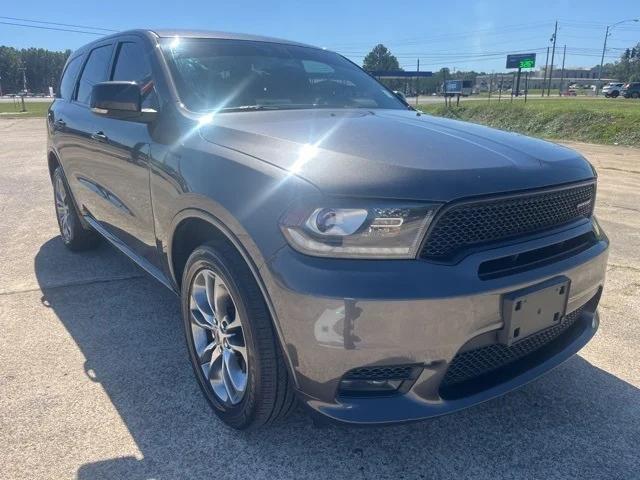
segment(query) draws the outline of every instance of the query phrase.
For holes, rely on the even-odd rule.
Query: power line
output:
[[[440,41],[449,41],[455,38],[473,37],[480,33],[485,33],[491,35],[501,35],[509,33],[514,30],[517,31],[537,29],[541,26],[549,24],[546,22],[540,22],[536,24],[520,24],[508,25],[501,27],[496,27],[472,30],[462,33],[456,34],[446,33],[421,37],[413,37],[402,39],[388,43],[395,45],[414,45],[422,43],[434,43]],[[332,44],[327,44],[333,48],[344,47],[355,47],[363,45],[370,45],[370,42],[355,42]]]
[[[34,25],[30,25],[7,22],[0,21],[0,24],[15,26],[31,28],[59,31],[69,32],[80,33],[95,35],[101,36],[106,35],[103,33],[93,32],[87,31],[67,29],[54,27],[50,27]]]
[[[100,27],[96,27],[84,25],[80,25],[61,23],[28,19],[2,16],[0,16],[0,19],[41,24],[47,25],[51,25],[76,28],[83,28],[92,30],[96,30],[108,32],[117,32],[118,30],[109,29]]]
[[[397,58],[411,58],[415,59],[417,57],[429,59],[447,59],[451,58],[455,59],[460,57],[465,58],[476,58],[480,59],[488,57],[502,56],[515,53],[527,53],[544,51],[547,47],[539,47],[519,50],[497,51],[481,53],[472,53],[464,52],[460,53],[452,52],[434,53],[412,52],[403,52],[399,54],[393,54]],[[344,51],[339,52],[345,55],[356,55],[363,54],[366,52]]]

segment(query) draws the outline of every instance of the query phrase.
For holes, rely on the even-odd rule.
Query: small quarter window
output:
[[[142,95],[142,108],[155,108],[157,104],[154,89],[150,64],[141,45],[134,42],[122,42],[119,47],[116,61],[112,77],[113,81],[134,81],[140,86]]]

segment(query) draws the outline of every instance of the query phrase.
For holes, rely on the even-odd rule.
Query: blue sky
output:
[[[340,0],[282,1],[239,0],[170,2],[162,0],[152,2],[112,0],[99,2],[60,0],[56,2],[37,0],[23,3],[18,10],[2,9],[0,15],[44,21],[83,25],[117,30],[140,27],[164,27],[199,28],[277,36],[325,47],[340,52],[360,64],[364,55],[376,44],[382,42],[397,56],[405,69],[415,69],[416,60],[420,58],[421,70],[436,70],[444,66],[459,70],[472,69],[488,71],[503,71],[506,52],[536,51],[539,65],[543,63],[555,19],[559,20],[558,47],[555,63],[559,65],[562,46],[567,45],[567,66],[591,66],[599,64],[605,26],[622,20],[640,17],[640,0],[594,1],[475,1],[409,1],[393,2],[377,0],[359,1]],[[93,35],[13,26],[0,23],[0,44],[18,47],[42,47],[53,49],[76,48],[98,36]],[[622,24],[613,29],[607,54],[610,59],[618,57],[622,49],[640,41],[640,22]],[[0,22],[27,23],[1,17]]]

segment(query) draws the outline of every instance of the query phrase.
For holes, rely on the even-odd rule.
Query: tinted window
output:
[[[112,80],[123,81],[135,81],[140,85],[143,97],[142,108],[155,108],[156,102],[150,64],[141,45],[133,42],[126,42],[120,44],[113,74]]]
[[[141,84],[150,79],[151,73],[150,67],[142,48],[139,44],[131,42],[127,42],[120,45],[112,79],[125,81],[135,81]]]
[[[320,49],[267,42],[213,39],[186,39],[166,38],[162,44],[164,53],[172,70],[182,101],[190,110],[199,111],[228,108],[255,107],[273,109],[316,108],[368,108],[407,109],[397,97],[356,66],[338,54]]]
[[[65,99],[70,99],[73,91],[79,70],[82,64],[82,56],[77,56],[69,62],[62,77],[60,85],[59,97]]]
[[[82,103],[89,104],[91,96],[91,92],[93,85],[107,80],[108,76],[107,69],[110,61],[112,49],[111,44],[92,50],[82,72],[78,89],[77,100]]]

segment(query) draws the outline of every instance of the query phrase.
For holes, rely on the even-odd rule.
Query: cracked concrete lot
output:
[[[608,280],[601,306],[601,329],[591,343],[571,360],[539,380],[504,397],[453,415],[415,424],[381,428],[315,427],[301,411],[271,429],[242,434],[224,427],[210,411],[193,378],[182,336],[177,298],[107,245],[89,253],[73,254],[65,250],[58,234],[46,164],[44,119],[0,120],[0,479],[96,479],[273,478],[364,479],[375,478],[458,479],[535,478],[628,479],[640,477],[640,261],[640,149],[570,143],[594,163],[600,174],[597,213],[612,242]]]

